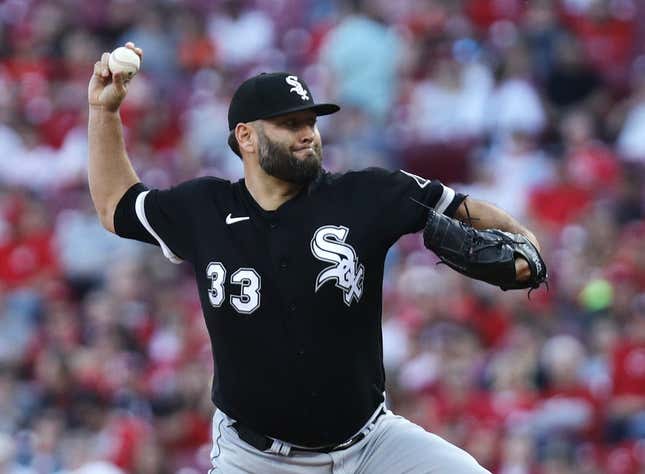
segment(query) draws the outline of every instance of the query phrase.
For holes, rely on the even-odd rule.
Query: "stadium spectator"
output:
[[[470,450],[492,472],[504,474],[635,474],[645,469],[642,447],[645,436],[644,348],[645,320],[645,86],[642,49],[636,38],[645,23],[643,2],[607,0],[328,1],[194,0],[180,2],[8,0],[0,6],[0,471],[15,474],[206,472],[212,410],[207,394],[210,355],[197,294],[185,269],[164,264],[155,252],[111,237],[88,212],[85,90],[93,57],[131,39],[146,50],[142,70],[131,84],[122,112],[128,149],[144,181],[163,188],[191,176],[211,174],[234,180],[242,175],[241,163],[227,147],[226,110],[234,85],[259,70],[296,69],[313,88],[332,91],[346,106],[326,131],[325,164],[330,170],[381,165],[444,180],[534,220],[551,273],[550,292],[504,293],[458,276],[424,250],[418,236],[406,236],[392,249],[385,267],[383,345],[388,382],[388,402],[393,409]]]

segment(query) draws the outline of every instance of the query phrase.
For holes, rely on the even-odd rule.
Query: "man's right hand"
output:
[[[88,86],[88,102],[91,107],[101,108],[107,111],[116,112],[127,93],[127,82],[123,73],[112,75],[109,69],[108,63],[110,52],[103,52],[101,59],[94,64],[94,70]],[[142,58],[144,52],[129,41],[125,46],[132,50]]]

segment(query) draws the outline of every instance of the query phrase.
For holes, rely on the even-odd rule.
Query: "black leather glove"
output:
[[[432,251],[447,265],[466,276],[498,286],[503,290],[516,289],[537,288],[548,279],[546,264],[536,247],[523,235],[510,233],[495,229],[478,230],[462,222],[437,213],[430,208],[428,218],[423,234],[425,246]],[[531,272],[529,279],[525,281],[519,281],[516,275],[515,260],[519,255],[528,261]]]

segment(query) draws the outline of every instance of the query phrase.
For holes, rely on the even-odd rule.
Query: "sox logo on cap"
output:
[[[310,100],[307,92],[299,81],[297,76],[291,75],[284,78],[288,85],[294,86],[290,90],[290,92],[295,92],[299,94],[302,100]]]

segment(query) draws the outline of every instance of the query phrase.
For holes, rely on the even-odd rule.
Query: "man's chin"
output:
[[[317,147],[307,148],[295,151],[274,146],[269,146],[260,156],[260,165],[267,174],[282,180],[296,184],[306,184],[312,181],[318,177],[322,170],[322,155],[320,151]]]

